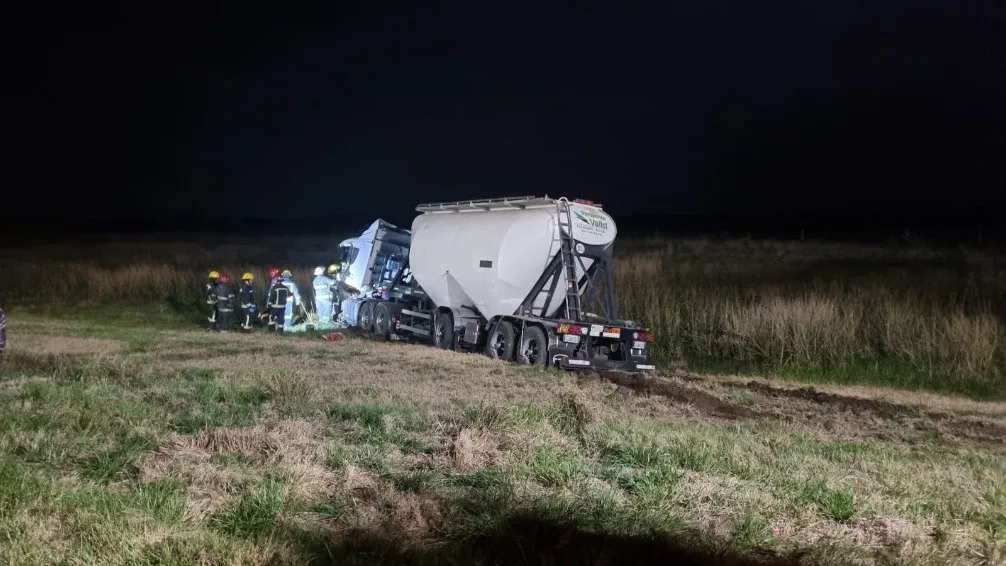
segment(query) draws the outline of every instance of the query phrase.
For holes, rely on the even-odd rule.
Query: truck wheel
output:
[[[512,324],[507,321],[500,321],[495,327],[492,333],[488,336],[486,350],[488,356],[496,359],[500,359],[504,361],[512,361],[515,347],[515,342],[516,332]]]
[[[359,326],[362,331],[366,333],[370,333],[373,332],[373,322],[374,302],[367,302],[360,306],[359,317]]]
[[[448,313],[440,313],[436,318],[433,331],[434,344],[439,348],[447,350],[452,349],[454,342],[454,329],[451,317]]]
[[[386,303],[381,303],[376,305],[373,318],[374,322],[374,331],[378,338],[385,340],[390,340],[391,322],[391,318],[390,309]]]
[[[517,353],[516,358],[519,363],[542,367],[548,366],[548,343],[545,332],[539,326],[527,326],[523,331],[520,344]]]

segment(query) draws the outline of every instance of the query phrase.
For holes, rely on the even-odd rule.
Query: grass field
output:
[[[539,564],[539,557],[580,561],[680,559],[703,563],[997,564],[1006,556],[1006,403],[864,389],[809,392],[785,383],[678,373],[648,378],[580,376],[503,365],[485,357],[350,337],[332,344],[311,336],[216,335],[205,332],[14,317],[11,343],[0,368],[0,561],[17,564],[66,563],[138,564],[469,563],[480,560]]]
[[[654,328],[657,340],[652,353],[661,365],[687,363],[696,368],[830,382],[881,385],[1006,399],[1006,331],[1006,255],[955,248],[937,249],[907,244],[860,246],[811,242],[655,239],[619,242],[616,251],[616,287],[622,314]],[[209,269],[228,271],[237,279],[244,270],[257,274],[261,297],[269,265],[292,268],[303,290],[309,287],[313,266],[328,264],[340,238],[252,239],[205,237],[179,241],[162,241],[152,238],[123,242],[108,238],[78,241],[72,247],[56,244],[0,249],[0,303],[9,309],[25,308],[62,318],[87,316],[148,317],[156,309],[158,320],[186,320],[197,325],[201,319],[199,289]]]
[[[153,242],[98,244],[3,251],[0,257],[0,304],[10,312],[10,345],[0,358],[0,562],[18,564],[650,563],[769,564],[1002,564],[1006,557],[1006,409],[1002,372],[1001,279],[995,256],[913,249],[699,241],[633,242],[617,262],[618,289],[625,314],[656,328],[663,370],[656,376],[578,375],[501,364],[485,357],[350,337],[332,344],[314,336],[212,334],[199,330],[198,287],[207,268],[258,272],[285,257],[282,248],[251,241],[214,249]],[[291,260],[303,282],[310,266],[327,262],[331,242],[300,240]],[[778,376],[770,380],[738,376],[739,372]]]

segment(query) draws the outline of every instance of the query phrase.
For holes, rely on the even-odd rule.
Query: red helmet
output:
[[[225,273],[222,273],[219,279],[221,283],[227,284],[230,282],[230,278],[229,274]]]
[[[271,279],[275,279],[279,276],[280,272],[279,268],[274,267],[270,267],[269,271],[269,275]]]

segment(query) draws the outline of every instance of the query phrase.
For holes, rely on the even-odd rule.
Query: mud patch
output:
[[[645,375],[616,372],[603,372],[598,374],[598,378],[612,382],[633,392],[665,397],[674,402],[693,406],[705,413],[724,419],[750,419],[766,416],[750,409],[732,404],[704,391],[676,383],[667,378],[653,377]]]
[[[767,397],[785,397],[802,399],[820,404],[826,404],[841,410],[848,411],[858,414],[869,412],[888,419],[892,419],[902,415],[916,417],[920,415],[920,411],[916,408],[903,405],[897,405],[889,402],[857,397],[846,396],[820,391],[810,386],[797,389],[791,389],[776,387],[757,381],[750,381],[744,387]],[[732,387],[734,384],[725,384]]]
[[[809,386],[796,389],[783,388],[756,381],[751,381],[745,384],[723,383],[728,387],[740,387],[757,393],[765,397],[798,399],[829,407],[841,412],[847,412],[859,416],[875,416],[886,420],[903,421],[910,419],[916,422],[916,428],[923,430],[936,429],[943,433],[956,437],[1001,443],[1006,443],[1006,426],[997,423],[962,417],[948,413],[932,411],[925,411],[920,408],[907,405],[901,405],[885,401],[842,395],[821,391]]]
[[[937,423],[942,430],[954,436],[1006,444],[1006,426],[1000,424],[968,418],[963,418],[948,414],[940,413],[926,413],[926,417]]]

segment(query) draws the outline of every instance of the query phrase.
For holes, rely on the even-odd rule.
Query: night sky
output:
[[[361,225],[378,216],[402,218],[419,202],[543,193],[600,200],[614,215],[751,213],[764,215],[996,210],[1006,205],[1006,3],[1000,1],[733,2],[660,3],[631,10],[628,3],[517,4],[393,2],[332,2],[339,8],[288,8],[286,3],[174,4],[158,10],[136,2],[125,8],[95,8],[88,3],[33,7],[7,18],[6,125],[14,176],[4,190],[4,207],[50,222],[96,218],[281,219],[348,218]]]

